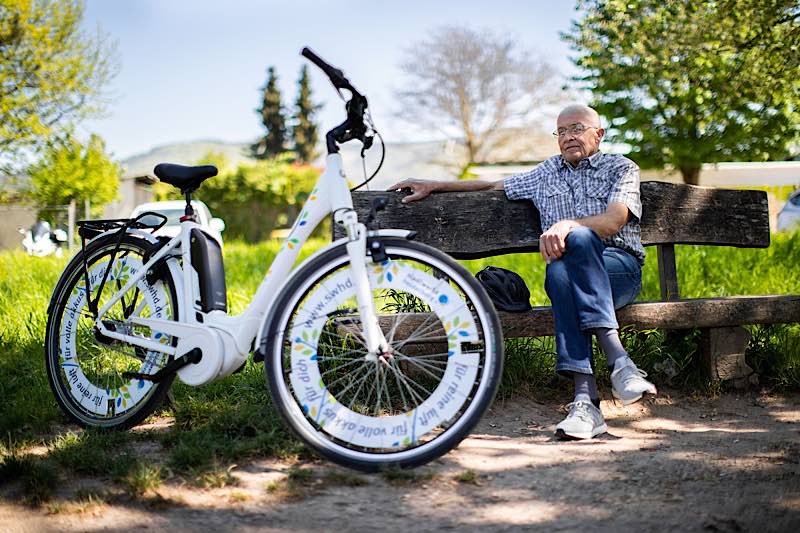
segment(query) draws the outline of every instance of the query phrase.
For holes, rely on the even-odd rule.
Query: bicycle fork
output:
[[[365,225],[358,222],[356,212],[351,210],[337,212],[335,217],[336,222],[342,225],[347,233],[348,241],[346,245],[356,294],[357,303],[367,350],[366,360],[387,362],[393,356],[392,351],[380,327],[368,275],[366,258],[367,238],[367,229]]]

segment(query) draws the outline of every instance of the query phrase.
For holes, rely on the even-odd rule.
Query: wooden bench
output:
[[[660,301],[638,301],[617,311],[618,323],[641,329],[683,330],[700,327],[702,364],[709,377],[716,380],[733,379],[737,385],[745,384],[752,371],[745,363],[744,352],[751,335],[742,325],[800,322],[800,295],[739,296],[735,297],[681,299],[679,290],[675,257],[675,244],[690,244],[760,248],[768,248],[770,241],[767,195],[763,191],[718,189],[650,181],[641,184],[643,211],[641,223],[643,245],[656,248],[656,257],[650,252],[647,261],[658,261],[661,295]],[[371,208],[373,199],[380,196],[388,198],[387,208],[377,214],[379,227],[409,229],[417,232],[416,240],[429,244],[459,259],[473,259],[511,253],[538,252],[538,241],[541,231],[539,213],[529,201],[509,201],[501,190],[481,192],[435,194],[422,201],[404,204],[400,201],[404,194],[397,192],[357,192],[353,194],[354,205],[363,221]],[[505,338],[554,335],[551,307],[537,307],[526,313],[499,313]]]

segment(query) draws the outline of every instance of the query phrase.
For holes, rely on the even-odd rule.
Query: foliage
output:
[[[318,139],[318,126],[313,122],[314,114],[323,106],[312,103],[310,83],[307,66],[303,64],[298,82],[298,90],[293,117],[293,122],[291,131],[292,135],[293,149],[297,161],[301,163],[310,163],[316,155],[315,150]]]
[[[269,238],[273,229],[287,226],[297,215],[320,174],[318,168],[290,163],[291,154],[285,154],[277,158],[240,164],[233,169],[222,154],[208,153],[197,164],[214,164],[218,169],[220,174],[205,181],[193,197],[206,203],[213,214],[224,219],[226,225],[225,234],[226,239],[243,239],[248,242],[256,242]],[[155,184],[156,200],[166,200],[183,199],[177,189],[165,184]]]
[[[800,325],[796,324],[753,325],[749,329],[752,336],[746,352],[746,360],[758,375],[768,377],[769,384],[781,389],[795,390],[800,389],[800,358],[793,356],[800,351]],[[775,368],[780,368],[782,372],[775,372]]]
[[[494,34],[487,30],[480,31],[454,26],[446,26],[434,30],[428,38],[416,43],[406,51],[400,67],[405,76],[404,89],[397,92],[402,117],[412,123],[439,130],[448,135],[462,137],[466,150],[465,166],[482,160],[491,148],[502,142],[498,132],[503,128],[523,121],[544,104],[552,103],[561,92],[556,83],[554,68],[544,61],[536,61],[530,51],[520,50],[513,39]]]
[[[48,146],[44,151],[40,160],[29,169],[32,188],[31,195],[40,206],[55,205],[63,205],[75,200],[81,203],[86,200],[90,200],[93,217],[102,214],[103,206],[117,197],[121,168],[106,154],[103,140],[98,135],[92,135],[86,146],[70,135],[64,139]]]
[[[256,110],[266,131],[265,136],[251,146],[251,155],[257,159],[267,159],[277,156],[285,151],[286,145],[287,130],[280,90],[277,85],[277,78],[274,67],[269,67],[267,84],[262,88],[262,105]]]
[[[255,242],[268,238],[273,228],[285,226],[298,215],[303,204],[319,176],[319,170],[311,166],[290,164],[289,155],[274,159],[240,164],[235,170],[221,174],[204,182],[196,197],[204,201],[215,215],[224,218],[226,225],[226,237],[231,238],[241,238],[249,242]]]
[[[85,6],[81,0],[4,0],[0,5],[0,55],[2,62],[0,69],[0,151],[3,155],[0,165],[20,164],[26,154],[37,151],[52,138],[70,130],[76,121],[84,117],[96,115],[102,110],[101,91],[116,72],[114,48],[106,43],[100,34],[91,38],[82,32],[80,26]]]
[[[579,0],[578,7],[586,16],[574,24],[572,33],[562,35],[580,54],[575,61],[585,74],[579,78],[593,94],[593,106],[610,120],[609,140],[631,145],[630,157],[644,167],[661,167],[668,165],[680,170],[687,183],[697,183],[702,162],[779,159],[786,156],[786,145],[798,137],[798,88],[797,73],[800,68],[800,17],[796,0],[721,0],[712,2],[647,0]]]

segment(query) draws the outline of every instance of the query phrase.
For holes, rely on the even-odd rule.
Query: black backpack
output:
[[[530,293],[523,279],[515,272],[499,267],[488,266],[477,273],[476,277],[485,289],[497,310],[512,312],[521,312],[528,311],[532,308],[530,304]]]

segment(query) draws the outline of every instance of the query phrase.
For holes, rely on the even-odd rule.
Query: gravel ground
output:
[[[751,393],[723,395],[714,399],[666,394],[629,407],[604,401],[603,406],[610,432],[591,441],[562,442],[552,439],[553,426],[563,417],[558,404],[519,400],[496,404],[469,438],[448,455],[405,476],[359,474],[317,460],[300,464],[255,459],[232,469],[234,483],[223,488],[201,489],[171,479],[145,498],[130,499],[118,489],[108,491],[104,502],[76,503],[78,489],[104,490],[101,479],[75,479],[61,485],[54,501],[36,509],[17,504],[19,487],[0,485],[0,531],[23,532],[68,531],[122,531],[165,528],[174,531],[338,531],[401,530],[516,531],[536,529],[598,531],[800,531],[800,395],[774,396]],[[299,469],[310,471],[297,483],[286,483],[287,473]],[[151,447],[141,452],[161,461],[164,451]]]

